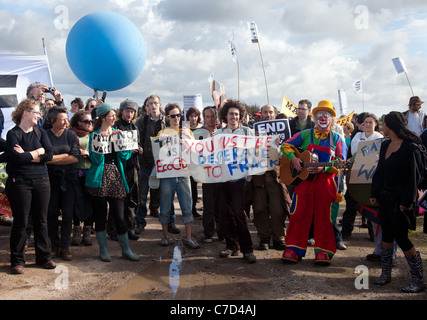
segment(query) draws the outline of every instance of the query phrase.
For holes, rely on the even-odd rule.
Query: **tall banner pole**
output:
[[[265,83],[267,99],[267,103],[269,104],[269,98],[267,81],[265,69],[263,59],[260,43],[258,37],[258,33],[256,24],[253,22],[248,22],[248,26],[251,33],[251,39],[252,43],[257,43],[258,45],[263,70]]]
[[[398,57],[394,58],[393,57],[392,61],[398,74],[403,73],[405,73],[406,77],[412,93],[412,96],[414,96],[414,92],[412,88],[412,86],[409,80],[409,78],[407,72],[406,64],[404,62],[402,58]]]

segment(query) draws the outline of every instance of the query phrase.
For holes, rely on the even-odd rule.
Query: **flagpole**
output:
[[[42,44],[45,57],[46,55],[47,64],[49,72],[49,76],[52,88],[53,86],[54,88],[54,86],[51,74],[50,68],[49,61],[47,53],[47,50],[45,44],[45,40],[46,39],[42,38]]]
[[[416,96],[414,94],[414,91],[413,90],[410,82],[406,71],[405,70],[405,74],[409,85],[412,93],[412,96]]]
[[[236,55],[237,70],[238,86],[238,100],[240,100],[240,78],[239,63],[238,57]]]
[[[258,39],[258,44],[260,55],[263,71],[264,75],[266,90],[267,100],[268,105],[269,103],[269,99],[268,88],[266,75],[265,70],[261,48],[259,41]]]

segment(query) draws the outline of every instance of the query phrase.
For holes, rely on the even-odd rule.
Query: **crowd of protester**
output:
[[[136,102],[126,99],[117,108],[105,101],[91,98],[84,103],[78,96],[72,101],[68,111],[58,89],[52,92],[53,99],[46,97],[47,87],[36,82],[28,87],[27,98],[19,103],[11,117],[16,126],[7,133],[6,145],[8,177],[6,191],[13,215],[10,242],[11,273],[23,274],[25,262],[25,250],[33,232],[36,257],[36,263],[47,269],[55,268],[54,257],[72,261],[72,245],[92,245],[92,233],[99,247],[99,260],[110,262],[106,237],[119,241],[124,258],[137,262],[140,257],[131,250],[129,240],[138,240],[143,234],[148,214],[159,219],[162,230],[159,245],[169,246],[169,233],[181,233],[175,224],[175,193],[181,210],[185,233],[183,243],[190,248],[197,249],[212,242],[215,235],[226,247],[218,253],[221,258],[242,254],[247,263],[256,263],[254,247],[247,223],[251,208],[259,242],[257,250],[286,250],[286,221],[292,212],[293,185],[286,185],[281,181],[279,167],[259,175],[234,181],[215,183],[198,183],[192,176],[160,179],[159,186],[153,186],[154,157],[150,138],[177,133],[191,139],[200,139],[192,134],[204,128],[210,137],[219,134],[258,135],[253,129],[254,122],[288,118],[270,104],[264,106],[254,115],[248,114],[242,102],[230,99],[222,99],[220,105],[199,110],[193,107],[184,114],[178,104],[170,103],[164,106],[157,94],[147,97],[140,108]],[[345,195],[346,203],[340,229],[336,220],[332,221],[337,250],[346,250],[344,240],[352,235],[356,214],[375,211],[377,215],[363,214],[370,237],[375,243],[373,252],[367,259],[381,262],[383,272],[375,284],[383,285],[391,281],[391,259],[395,257],[397,246],[403,250],[411,268],[412,283],[401,290],[405,292],[418,292],[424,289],[421,258],[408,238],[408,229],[413,228],[413,218],[419,212],[414,194],[419,191],[417,180],[421,178],[411,173],[399,175],[386,174],[401,167],[412,168],[413,164],[407,155],[418,152],[413,144],[419,145],[423,153],[423,141],[427,141],[426,118],[420,119],[421,99],[412,96],[407,113],[392,112],[384,117],[382,131],[377,116],[366,112],[357,115],[341,127],[332,122],[331,131],[338,132],[348,151],[343,160],[355,157],[360,142],[388,137],[382,147],[377,172],[374,177],[371,198],[372,207],[360,205],[347,190],[343,172],[337,175],[338,193]],[[126,130],[138,131],[138,148],[126,151],[114,150],[114,143],[110,144],[111,152],[104,154],[94,152],[91,147],[94,135],[111,136]],[[294,118],[289,119],[291,137],[316,127],[316,120],[311,114],[311,101],[301,99]],[[202,219],[204,239],[196,240],[191,232],[194,219]],[[405,203],[397,201],[395,188],[407,185]],[[314,244],[316,240],[312,225],[306,244]],[[196,205],[201,197],[203,204],[203,214],[198,214]],[[181,126],[183,119],[189,122],[188,128]],[[338,210],[338,204],[330,210]]]

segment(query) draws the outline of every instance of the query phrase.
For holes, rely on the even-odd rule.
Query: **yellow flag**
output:
[[[295,104],[286,97],[286,95],[283,95],[282,103],[280,112],[288,116],[288,118],[292,118],[296,116],[297,116],[297,109],[298,105]]]
[[[349,122],[351,122],[351,121],[353,117],[354,111],[349,115],[347,116],[343,116],[336,120],[336,123],[342,127],[344,127],[345,124]]]

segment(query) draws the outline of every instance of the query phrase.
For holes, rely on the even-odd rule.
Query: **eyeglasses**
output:
[[[181,114],[172,114],[174,115],[169,115],[167,116],[173,119],[177,118],[176,117],[180,118],[181,116]]]
[[[80,121],[86,124],[92,124],[95,122],[93,120],[89,120],[88,119]]]
[[[298,111],[307,111],[308,109],[301,108],[297,108]]]
[[[39,116],[41,116],[41,112],[37,111],[30,110],[32,111],[29,111]]]

